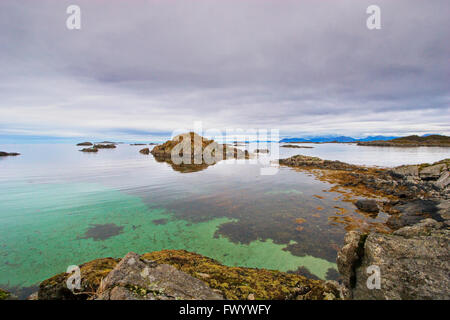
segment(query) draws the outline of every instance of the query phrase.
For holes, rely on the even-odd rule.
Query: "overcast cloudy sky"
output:
[[[450,134],[450,4],[448,0],[399,0],[395,1],[363,0],[316,1],[284,0],[190,0],[128,1],[96,0],[49,1],[1,0],[0,5],[0,136],[15,135],[128,138],[168,135],[175,129],[192,126],[194,121],[203,121],[203,128],[279,128],[282,135],[300,136],[334,134],[358,137],[377,134],[398,135],[433,133]],[[66,28],[66,7],[74,3],[81,7],[82,29],[71,31]],[[381,7],[382,30],[368,30],[366,26],[366,7],[375,3]]]

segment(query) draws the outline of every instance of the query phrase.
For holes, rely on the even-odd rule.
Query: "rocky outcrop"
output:
[[[310,146],[305,146],[295,145],[290,144],[286,145],[282,145],[281,147],[286,148],[309,148],[307,149],[311,148],[315,148]]]
[[[149,155],[150,153],[150,152],[149,148],[144,148],[143,150],[142,148],[139,152],[142,154]]]
[[[359,299],[450,299],[450,277],[450,232],[447,225],[431,219],[426,219],[415,225],[401,228],[392,234],[377,233],[363,234],[353,231],[347,234],[344,245],[339,252],[337,262],[339,271],[348,290],[348,298]],[[373,272],[369,268],[379,268],[380,280],[380,288],[369,289],[367,282],[372,283],[373,279],[369,279]]]
[[[122,260],[103,280],[97,292],[96,300],[176,300],[180,299],[187,300],[214,300],[223,299],[221,294],[213,290],[202,281],[191,276],[167,264],[159,264],[153,261],[145,259],[135,253],[129,252]]]
[[[343,287],[334,281],[312,280],[299,275],[270,270],[261,269],[225,266],[214,260],[198,254],[182,250],[164,250],[138,255],[134,253],[129,253],[121,260],[109,258],[95,260],[80,266],[81,272],[81,289],[72,293],[67,287],[66,282],[70,275],[62,273],[42,282],[38,294],[38,299],[48,299],[55,300],[64,299],[133,300],[174,299],[231,299],[235,300],[258,299],[293,299],[308,300],[341,299],[343,295]]]
[[[13,156],[17,156],[21,154],[19,153],[14,153],[16,152],[11,153],[0,151],[0,157]]]
[[[193,172],[203,170],[210,165],[212,165],[222,160],[231,159],[248,159],[250,156],[247,150],[244,151],[225,144],[219,144],[213,140],[209,140],[193,132],[177,135],[172,140],[168,140],[163,144],[155,146],[150,152],[158,162],[168,162],[176,171],[185,172]]]
[[[112,149],[116,148],[116,145],[112,143],[99,143],[101,144],[96,144],[95,143],[94,148],[99,149]]]
[[[81,150],[80,150],[81,152],[94,153],[98,152],[98,149],[94,147],[90,147],[92,148],[84,148]]]
[[[90,146],[94,145],[90,142],[81,142],[83,143],[78,143],[77,146]]]

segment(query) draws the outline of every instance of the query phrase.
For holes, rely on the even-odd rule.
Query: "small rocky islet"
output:
[[[0,157],[16,156],[19,156],[20,154],[21,153],[12,152],[8,152],[0,151]]]

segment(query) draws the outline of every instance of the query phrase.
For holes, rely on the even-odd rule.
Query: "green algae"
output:
[[[222,236],[215,236],[216,231],[220,225],[234,221],[228,218],[217,218],[197,223],[175,218],[172,212],[159,207],[149,208],[138,196],[133,196],[92,183],[75,183],[71,184],[35,184],[1,185],[0,190],[0,235],[0,284],[10,287],[17,286],[30,286],[65,270],[70,265],[79,264],[102,257],[121,257],[130,251],[142,253],[166,249],[185,249],[213,258],[228,266],[240,266],[273,269],[282,271],[295,270],[300,266],[304,266],[323,280],[329,268],[336,268],[335,264],[322,259],[310,256],[297,257],[285,250],[285,245],[276,244],[270,239],[264,241],[256,240],[246,244],[234,243]],[[92,225],[113,224],[121,228],[121,232],[104,239],[96,239],[84,237]],[[153,222],[165,218],[166,224]]]

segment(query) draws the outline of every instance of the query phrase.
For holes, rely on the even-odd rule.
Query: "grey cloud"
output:
[[[382,30],[370,31],[365,27],[366,9],[373,1],[363,0],[317,1],[284,0],[215,1],[199,0],[150,1],[76,1],[82,10],[82,31],[68,31],[65,27],[65,9],[72,1],[47,0],[43,1],[5,0],[0,3],[0,133],[9,130],[32,132],[51,132],[57,134],[95,134],[110,130],[125,135],[134,132],[168,132],[203,120],[204,127],[279,128],[286,134],[311,133],[361,135],[380,133],[401,134],[434,132],[449,134],[450,43],[446,39],[450,24],[449,18],[450,8],[447,0],[423,1],[419,0],[377,1],[382,11]]]

